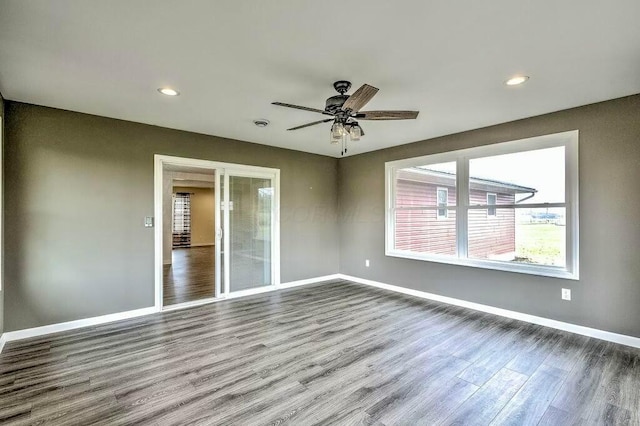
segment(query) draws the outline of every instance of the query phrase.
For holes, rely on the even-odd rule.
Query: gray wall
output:
[[[5,327],[8,331],[145,307],[153,305],[153,230],[142,227],[142,217],[153,214],[153,153],[157,153],[281,168],[282,174],[282,282],[341,272],[351,275],[634,336],[640,336],[640,190],[640,95],[616,100],[351,157],[340,160],[293,151],[12,102],[6,102],[5,173]],[[576,129],[580,131],[580,221],[581,281],[571,281],[387,257],[384,253],[384,162],[399,159]],[[560,287],[573,289],[573,301],[560,301]],[[371,268],[364,268],[365,258],[371,259]]]
[[[640,337],[640,95],[624,98],[481,129],[401,146],[341,159],[339,163],[340,243],[340,272],[396,285],[624,334]],[[388,161],[565,131],[579,129],[580,217],[580,282],[389,257],[384,256],[384,163]],[[569,302],[561,301],[561,287],[571,288],[573,300]],[[365,258],[371,259],[371,267],[365,268]]]
[[[284,282],[336,273],[339,268],[337,209],[337,159],[271,147],[14,102],[6,102],[5,192],[6,196],[5,273],[6,331],[21,329],[152,306],[154,287],[154,231],[143,227],[143,216],[153,214],[153,153],[281,168],[281,274]]]

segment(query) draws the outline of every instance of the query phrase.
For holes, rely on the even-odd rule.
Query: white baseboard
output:
[[[148,307],[134,310],[111,314],[77,320],[54,324],[32,328],[8,332],[3,334],[1,339],[6,342],[25,339],[86,327],[98,325],[126,319],[129,319],[158,312],[155,307]]]
[[[0,336],[0,354],[6,342],[25,339],[35,337],[91,326],[147,315],[158,312],[156,306],[134,310],[77,320],[9,332],[6,332]],[[162,310],[165,311],[188,308],[230,299],[273,291],[305,285],[325,282],[342,278],[339,274],[329,275],[283,283],[275,286],[249,290],[242,292],[238,292],[226,298],[209,299],[182,304]]]
[[[277,286],[277,289],[282,289],[295,287],[305,285],[312,284],[334,280],[342,279],[342,274],[334,274],[312,278],[288,282],[286,283],[282,283]]]
[[[333,274],[313,278],[294,281],[280,284],[276,286],[240,293],[224,299],[211,299],[189,305],[176,307],[175,309],[182,309],[223,300],[306,285],[326,282],[338,279],[346,280],[408,295],[458,306],[509,318],[549,327],[633,347],[640,348],[640,338],[596,329],[495,307],[435,294],[342,274]],[[24,339],[122,320],[147,315],[158,312],[155,307],[149,307],[129,311],[55,324],[10,332],[6,332],[0,336],[0,354],[6,342]]]
[[[522,321],[570,332],[611,342],[633,347],[640,348],[640,338],[606,331],[551,319],[518,312],[449,297],[379,282],[375,281],[342,274],[338,274],[339,278],[350,281],[421,298],[445,303]]]

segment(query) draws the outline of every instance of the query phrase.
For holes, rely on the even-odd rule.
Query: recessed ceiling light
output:
[[[165,87],[163,88],[159,88],[158,91],[162,94],[169,96],[178,96],[180,93],[176,90],[171,88]]]
[[[269,121],[265,119],[257,119],[252,122],[258,127],[263,128],[269,125]]]
[[[510,86],[519,85],[527,81],[530,78],[527,76],[514,76],[506,81],[505,84]]]

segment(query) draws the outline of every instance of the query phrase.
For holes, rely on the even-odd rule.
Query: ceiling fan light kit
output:
[[[365,134],[357,120],[395,120],[416,119],[419,111],[360,111],[376,94],[379,89],[367,84],[363,85],[351,95],[345,94],[351,87],[351,82],[344,80],[333,82],[333,87],[339,94],[328,98],[325,103],[325,110],[278,102],[273,102],[274,105],[304,110],[334,117],[313,122],[287,129],[291,131],[333,121],[330,131],[330,143],[336,145],[342,143],[342,155],[346,155],[348,141],[358,141]]]
[[[340,122],[336,122],[332,125],[331,130],[331,137],[332,143],[337,143],[344,135],[344,127]]]
[[[349,129],[349,135],[351,140],[354,141],[358,141],[363,134],[362,129],[358,123],[357,122],[353,122]]]

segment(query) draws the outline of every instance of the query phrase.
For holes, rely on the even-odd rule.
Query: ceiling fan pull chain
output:
[[[348,138],[346,133],[344,133],[343,136],[343,151],[342,155],[344,155],[347,153],[348,147],[347,142],[348,144]]]

